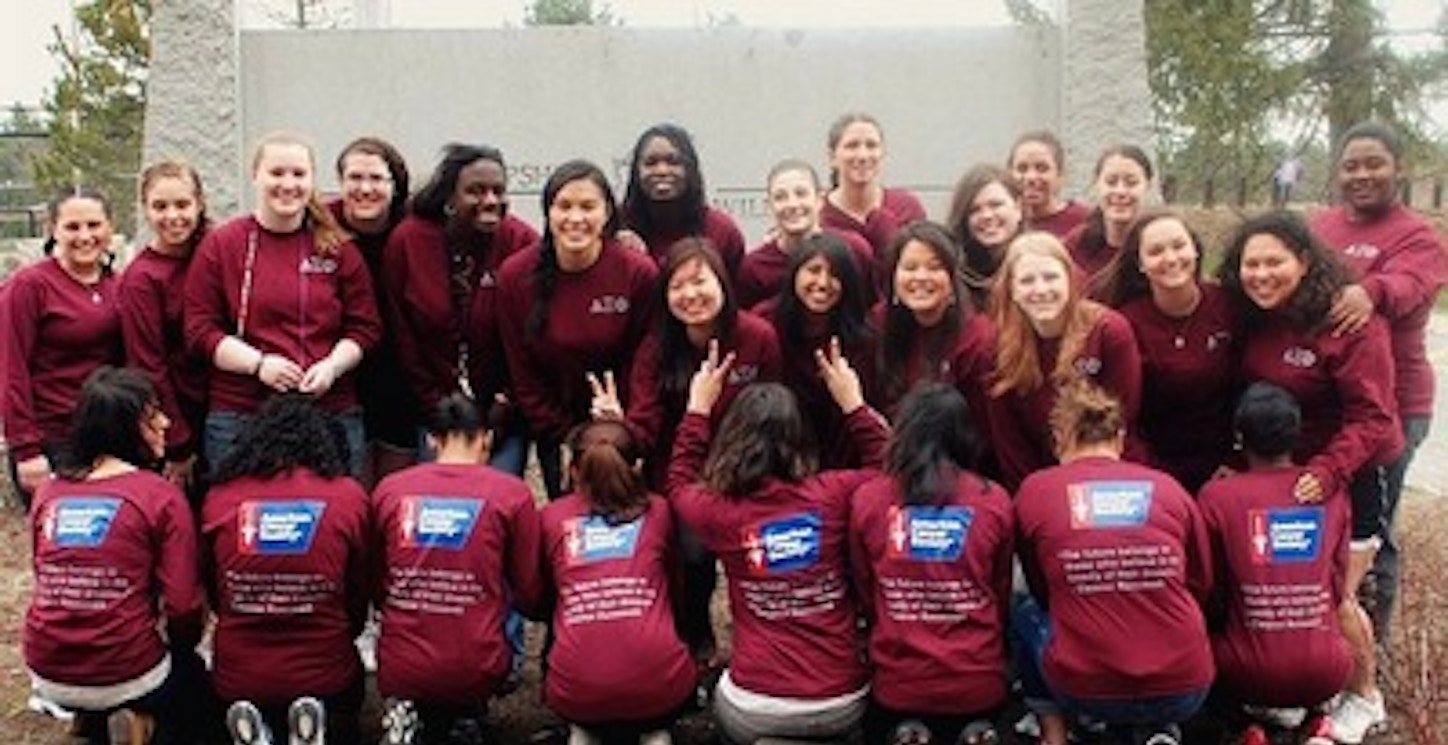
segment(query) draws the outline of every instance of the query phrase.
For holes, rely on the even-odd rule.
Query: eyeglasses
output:
[[[343,180],[346,185],[355,187],[366,186],[378,187],[391,184],[393,180],[390,176],[379,174],[368,174],[350,173],[343,176]]]

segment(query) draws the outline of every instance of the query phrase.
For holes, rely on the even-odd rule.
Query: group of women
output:
[[[1386,718],[1373,667],[1374,630],[1355,592],[1376,559],[1395,559],[1390,524],[1406,464],[1427,430],[1433,390],[1423,331],[1448,267],[1441,237],[1397,199],[1403,147],[1393,131],[1372,121],[1349,130],[1334,153],[1342,203],[1304,220],[1280,211],[1246,220],[1226,247],[1214,283],[1203,279],[1205,249],[1180,214],[1148,207],[1154,169],[1139,147],[1111,147],[1095,164],[1096,207],[1061,201],[1063,148],[1048,131],[1022,135],[1003,169],[982,164],[964,173],[943,223],[930,222],[913,194],[883,186],[884,133],[871,116],[850,113],[829,129],[829,185],[803,160],[782,161],[766,178],[774,224],[767,241],[747,252],[733,220],[708,204],[699,156],[685,129],[660,124],[638,137],[622,203],[599,167],[580,159],[557,166],[544,186],[542,235],[509,212],[506,162],[494,147],[452,144],[417,191],[396,148],[374,137],[355,140],[337,158],[340,200],[320,201],[310,147],[289,134],[263,138],[252,160],[256,210],[213,227],[197,172],[171,161],[147,168],[140,193],[154,239],[119,276],[110,268],[107,202],[87,191],[54,202],[50,256],[5,283],[5,429],[17,485],[33,497],[36,589],[25,632],[26,659],[38,692],[77,711],[97,742],[189,741],[222,716],[177,703],[213,686],[237,745],[289,730],[293,743],[356,742],[363,672],[351,645],[373,606],[382,620],[376,658],[386,743],[450,742],[505,688],[519,652],[506,630],[517,613],[551,621],[543,699],[573,726],[572,742],[663,741],[703,673],[720,668],[713,713],[729,742],[843,737],[861,727],[877,742],[989,742],[1015,672],[1047,745],[1064,745],[1068,729],[1101,725],[1145,743],[1171,744],[1213,689],[1241,720],[1243,742],[1263,742],[1262,720],[1291,719],[1308,736],[1355,744]],[[725,567],[733,629],[726,658],[708,617],[716,563]],[[531,444],[550,500],[540,513],[520,476]],[[206,611],[216,617],[210,678],[192,651]],[[1378,627],[1391,607],[1395,561],[1382,561]]]

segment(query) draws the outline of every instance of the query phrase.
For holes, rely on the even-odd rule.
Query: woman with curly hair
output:
[[[353,640],[363,627],[369,598],[371,524],[367,494],[349,475],[348,440],[340,422],[326,414],[312,396],[292,392],[269,399],[241,427],[234,447],[219,464],[200,514],[202,571],[216,616],[213,680],[221,700],[231,703],[226,720],[238,745],[270,744],[269,732],[291,732],[293,744],[320,745],[328,735],[337,742],[356,742],[363,691],[363,669]]]
[[[986,406],[995,453],[1006,485],[1012,488],[1033,471],[1055,464],[1057,444],[1047,422],[1061,388],[1079,379],[1088,379],[1117,397],[1121,404],[1128,438],[1127,454],[1135,459],[1133,430],[1139,407],[1142,382],[1140,354],[1130,324],[1119,313],[1085,297],[1084,280],[1060,240],[1045,232],[1027,232],[1011,243],[994,287],[993,304],[997,329],[994,376]]]
[[[1229,460],[1231,443],[1231,409],[1240,385],[1238,381],[1240,342],[1236,313],[1227,294],[1215,283],[1201,280],[1204,246],[1180,215],[1163,209],[1145,212],[1127,231],[1120,255],[1104,272],[1100,299],[1121,313],[1131,324],[1142,359],[1142,394],[1138,434],[1150,452],[1151,464],[1174,475],[1190,491],[1196,491]]]
[[[1302,408],[1302,434],[1293,458],[1307,468],[1297,481],[1294,494],[1300,501],[1315,502],[1347,492],[1352,500],[1353,540],[1342,608],[1344,630],[1354,651],[1354,672],[1332,716],[1335,740],[1355,745],[1387,716],[1375,680],[1375,649],[1372,626],[1357,598],[1358,587],[1372,564],[1382,534],[1383,494],[1382,469],[1403,451],[1403,437],[1394,400],[1392,354],[1386,323],[1377,316],[1352,333],[1337,334],[1330,313],[1335,301],[1352,280],[1334,252],[1319,242],[1298,215],[1275,211],[1246,221],[1235,234],[1218,269],[1218,278],[1247,323],[1241,367],[1243,380],[1272,382],[1293,394]]]

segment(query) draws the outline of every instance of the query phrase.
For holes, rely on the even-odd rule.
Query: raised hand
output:
[[[721,395],[730,368],[736,356],[731,352],[720,359],[718,339],[710,339],[707,355],[691,379],[687,407],[689,413],[708,415]]]
[[[861,383],[858,374],[841,352],[841,346],[838,337],[831,337],[827,350],[816,350],[815,355],[820,374],[835,401],[844,413],[848,414],[865,405]]]
[[[590,410],[591,417],[595,420],[605,420],[616,421],[624,419],[624,414],[617,390],[616,380],[612,370],[605,370],[601,379],[593,372],[586,373],[586,378],[592,393],[592,400]]]

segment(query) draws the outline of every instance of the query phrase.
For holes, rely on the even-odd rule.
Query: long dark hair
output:
[[[626,224],[645,237],[654,235],[660,224],[652,203],[644,192],[640,172],[645,148],[652,139],[661,138],[669,142],[678,152],[684,168],[684,188],[677,200],[683,222],[681,226],[687,234],[698,234],[702,229],[708,208],[705,193],[705,185],[696,148],[687,130],[677,124],[663,123],[648,128],[638,137],[632,152],[629,174],[623,205]]]
[[[471,441],[485,434],[492,428],[481,410],[470,397],[460,392],[454,392],[439,400],[429,413],[425,424],[427,432],[439,441],[450,435],[461,436]]]
[[[955,300],[952,308],[947,309],[934,343],[924,350],[924,374],[928,377],[937,369],[943,356],[954,344],[969,308],[969,298],[962,277],[962,256],[960,248],[944,227],[927,220],[915,220],[902,227],[892,241],[888,254],[888,279],[891,301],[886,306],[881,342],[879,346],[877,367],[885,396],[892,399],[904,394],[911,381],[907,379],[908,371],[902,361],[908,359],[913,340],[922,331],[911,310],[895,301],[894,276],[906,246],[915,241],[929,247],[944,265],[951,278]]]
[[[1077,246],[1080,256],[1095,257],[1112,250],[1107,241],[1104,214],[1099,204],[1090,211]],[[1142,168],[1147,179],[1153,180],[1155,172],[1149,156],[1139,146],[1128,144],[1120,144],[1106,148],[1098,157],[1093,174],[1093,178],[1099,178],[1107,160],[1113,157],[1121,157],[1132,161]]]
[[[806,320],[810,314],[799,299],[794,287],[795,278],[804,265],[817,256],[824,257],[841,286],[840,299],[828,316],[829,335],[839,339],[843,348],[849,350],[870,341],[875,334],[867,322],[866,289],[854,256],[846,243],[835,234],[821,232],[803,238],[790,252],[786,280],[780,291],[774,313],[775,322],[785,346],[803,347],[812,342],[806,337]]]
[[[737,324],[738,308],[727,271],[721,258],[708,238],[688,237],[677,241],[670,249],[657,279],[657,308],[667,309],[669,285],[674,274],[692,262],[700,262],[716,276],[722,290],[723,300],[714,324],[713,336],[721,341],[732,334]],[[656,363],[660,373],[658,378],[661,401],[677,402],[680,413],[687,396],[691,380],[698,367],[685,324],[667,310],[658,314],[659,354]]]
[[[597,165],[583,159],[574,159],[561,164],[550,174],[542,193],[542,206],[544,225],[538,260],[533,273],[533,302],[525,327],[525,337],[535,340],[542,335],[548,323],[549,307],[559,271],[555,241],[548,215],[558,193],[570,182],[588,180],[598,187],[604,199],[608,217],[603,229],[604,242],[610,241],[619,229],[619,215],[613,190],[605,174]]]
[[[133,466],[144,467],[158,460],[140,432],[146,418],[159,410],[159,402],[150,379],[142,372],[129,368],[118,368],[106,365],[98,368],[88,375],[82,386],[80,398],[72,418],[71,437],[59,460],[58,472],[62,477],[73,480],[85,479],[99,458],[109,455]]]
[[[627,426],[621,422],[608,420],[594,420],[577,425],[569,434],[566,443],[571,454],[573,487],[586,502],[592,512],[605,516],[612,522],[625,522],[635,518],[647,509],[649,492],[640,464],[644,456],[642,448]]]
[[[53,256],[57,245],[55,231],[61,208],[72,200],[83,200],[94,201],[101,206],[103,214],[108,222],[113,221],[113,213],[111,203],[101,191],[92,187],[79,187],[58,192],[46,205],[47,236],[41,247],[45,256]],[[102,272],[109,275],[113,270],[113,256],[107,247],[100,263]]]
[[[342,424],[319,408],[311,396],[298,393],[285,393],[270,398],[250,417],[244,420],[233,448],[218,466],[213,482],[219,484],[245,477],[267,479],[304,467],[324,479],[332,479],[348,474],[349,450]]]
[[[1100,281],[1093,283],[1093,297],[1114,308],[1119,308],[1134,299],[1151,294],[1150,282],[1141,271],[1140,260],[1143,232],[1151,225],[1162,220],[1176,220],[1185,227],[1197,253],[1196,277],[1199,281],[1203,275],[1204,242],[1180,214],[1166,208],[1152,208],[1142,212],[1129,228],[1120,251],[1102,272]]]
[[[814,473],[817,461],[795,395],[786,387],[777,383],[755,383],[748,386],[732,404],[720,425],[703,468],[703,479],[709,488],[725,497],[738,498],[754,492],[768,479],[772,478],[795,483]]]
[[[979,435],[972,424],[973,418],[965,398],[951,385],[935,382],[924,382],[914,387],[900,402],[886,459],[885,470],[894,480],[903,502],[908,505],[941,504],[954,489],[957,476],[963,471],[976,469],[981,448]]]
[[[479,160],[485,160],[497,163],[506,173],[506,165],[501,151],[491,146],[451,143],[443,147],[442,158],[425,183],[409,201],[411,214],[438,224],[446,222],[447,207],[455,192],[461,170]]]
[[[999,183],[1021,206],[1022,200],[1021,187],[1012,174],[996,165],[982,164],[970,168],[958,181],[953,193],[946,226],[962,250],[964,261],[962,269],[966,284],[974,290],[982,292],[987,290],[1005,252],[1005,245],[994,251],[976,239],[969,226],[973,203],[980,193],[993,183]],[[1017,233],[1025,227],[1024,212]]]
[[[1295,213],[1283,210],[1267,213],[1247,220],[1237,229],[1227,247],[1217,271],[1218,281],[1234,300],[1242,318],[1260,321],[1265,314],[1247,295],[1241,283],[1240,269],[1246,243],[1256,235],[1273,235],[1306,266],[1306,273],[1282,312],[1292,327],[1300,331],[1308,331],[1328,322],[1329,311],[1337,294],[1351,282],[1350,274],[1333,251],[1327,248],[1313,235],[1305,222]]]

